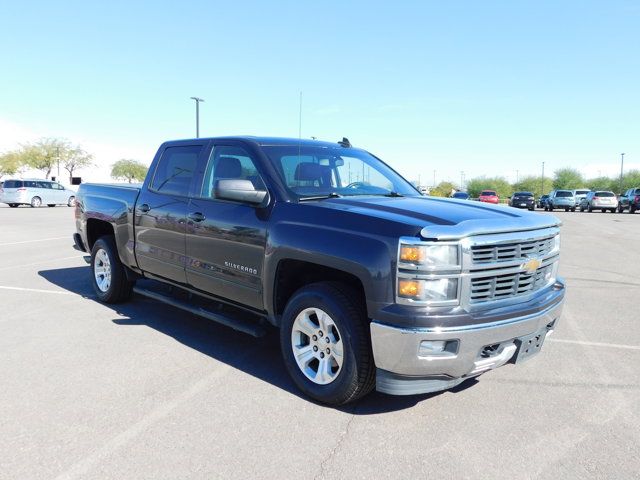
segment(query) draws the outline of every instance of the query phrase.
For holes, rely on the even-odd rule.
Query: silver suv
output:
[[[580,207],[580,206],[582,199],[586,197],[587,195],[591,190],[587,189],[576,189],[572,191],[575,199],[575,203],[576,207]]]
[[[552,211],[555,209],[563,209],[566,211],[576,211],[576,204],[574,195],[573,191],[569,190],[553,190],[546,201],[545,206],[545,211]]]
[[[0,191],[0,203],[5,203],[14,208],[22,204],[37,207],[44,205],[51,207],[59,205],[75,206],[75,200],[76,192],[63,186],[59,183],[47,180],[37,179],[10,179],[4,181]]]
[[[608,209],[611,213],[615,213],[618,204],[616,195],[610,191],[594,191],[588,193],[585,198],[582,198],[580,204],[580,211],[583,212],[586,210],[591,213],[594,209],[598,209],[605,213]]]

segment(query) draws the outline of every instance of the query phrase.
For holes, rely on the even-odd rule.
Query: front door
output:
[[[135,253],[139,268],[148,274],[180,283],[186,283],[185,266],[185,240],[187,208],[194,180],[194,174],[204,145],[200,142],[166,147],[163,151],[159,152],[160,158],[156,161],[153,177],[146,181],[137,201],[134,215],[135,229]]]
[[[192,198],[188,208],[186,244],[186,277],[190,286],[216,296],[259,309],[263,308],[261,281],[265,252],[268,209],[215,198],[214,189],[217,179],[247,179],[252,181],[257,189],[266,189],[253,157],[243,147],[230,145],[216,145],[212,149],[203,171],[198,190]]]

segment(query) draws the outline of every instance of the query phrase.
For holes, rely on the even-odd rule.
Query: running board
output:
[[[266,334],[266,330],[263,326],[245,319],[235,318],[222,314],[213,312],[198,306],[194,306],[187,302],[167,295],[139,287],[134,287],[133,291],[138,294],[172,306],[226,326],[238,331],[257,337],[261,337]]]

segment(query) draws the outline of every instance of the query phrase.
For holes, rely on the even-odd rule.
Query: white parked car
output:
[[[49,180],[35,179],[9,179],[4,181],[0,191],[0,202],[5,203],[14,208],[22,204],[37,207],[44,205],[51,207],[59,205],[75,206],[75,202],[76,192],[58,183]]]
[[[581,199],[580,206],[580,211],[583,212],[586,210],[591,213],[595,209],[604,212],[608,210],[612,213],[615,213],[618,203],[616,195],[610,191],[594,191],[588,192],[585,197]]]

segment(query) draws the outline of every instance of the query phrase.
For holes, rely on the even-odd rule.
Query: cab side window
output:
[[[188,196],[192,179],[196,168],[199,154],[202,148],[199,144],[198,145],[182,146],[169,147],[165,149],[156,167],[151,187],[150,189],[159,193],[170,195],[183,196]]]
[[[200,196],[203,198],[215,198],[215,189],[216,183],[220,180],[230,179],[247,180],[251,181],[256,190],[266,190],[266,187],[256,167],[253,159],[249,153],[241,147],[233,146],[214,146],[207,164]]]

